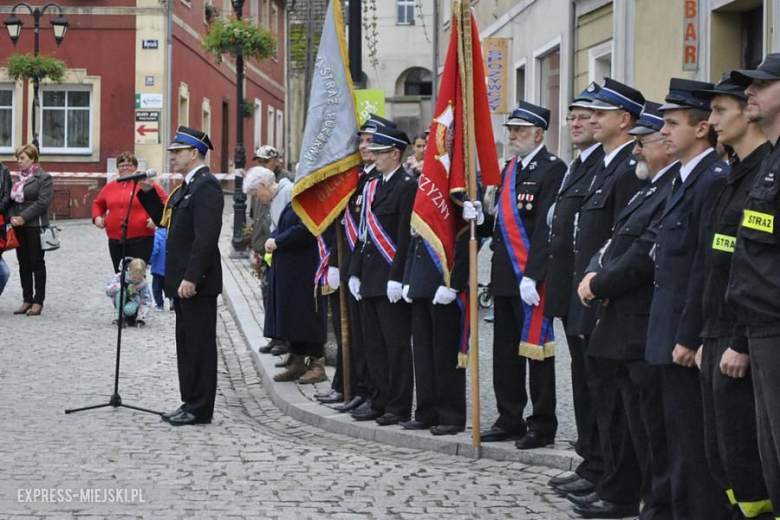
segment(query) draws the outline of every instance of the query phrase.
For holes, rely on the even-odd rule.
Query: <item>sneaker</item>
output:
[[[136,320],[135,326],[140,329],[141,329],[145,327],[145,322],[142,320]]]
[[[163,311],[165,310],[163,305],[157,305],[159,306],[155,306],[155,311],[159,311],[157,312]]]

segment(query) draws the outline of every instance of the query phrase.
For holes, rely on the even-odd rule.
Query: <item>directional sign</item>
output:
[[[135,144],[159,144],[159,130],[160,112],[154,111],[137,111],[135,114]]]
[[[147,94],[137,93],[135,96],[135,109],[152,109],[163,108],[163,94]]]

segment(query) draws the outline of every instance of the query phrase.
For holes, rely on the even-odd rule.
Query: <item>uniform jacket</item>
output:
[[[599,310],[599,319],[592,333],[588,347],[588,355],[623,360],[644,358],[649,314],[653,296],[654,263],[649,254],[655,242],[656,229],[652,224],[660,215],[664,208],[671,184],[680,167],[678,162],[653,183],[648,183],[633,198],[618,216],[610,242],[604,251],[595,255],[587,271],[598,273],[591,281],[591,291],[604,302]]]
[[[726,184],[718,195],[712,207],[708,209],[708,218],[704,220],[706,237],[705,246],[705,268],[704,305],[703,314],[705,319],[702,337],[708,338],[731,337],[730,347],[736,351],[747,353],[748,345],[744,324],[738,320],[734,310],[727,305],[726,297],[736,237],[748,194],[758,174],[761,164],[771,151],[771,145],[766,142],[741,161],[732,166],[727,178]]]
[[[190,182],[172,194],[165,205],[171,209],[171,217],[169,222],[166,249],[165,278],[165,292],[176,295],[183,279],[196,284],[197,296],[216,296],[222,292],[222,279],[221,260],[218,244],[221,229],[224,198],[220,183],[210,172],[207,166],[202,166],[195,174]],[[163,214],[164,206],[155,190],[149,192],[139,191],[138,198],[155,223],[160,227]]]
[[[390,280],[402,282],[406,260],[411,239],[411,217],[416,191],[418,186],[414,178],[400,165],[388,182],[377,188],[372,208],[380,224],[396,246],[396,251],[392,265],[388,264],[368,234],[363,242],[358,240],[356,247],[357,254],[352,255],[350,269],[350,276],[357,276],[361,281],[361,297],[387,296],[387,282]]]
[[[646,360],[652,364],[671,364],[673,348],[678,344],[696,350],[701,344],[700,334],[703,328],[702,305],[704,282],[704,251],[707,246],[701,219],[706,218],[705,209],[710,207],[715,197],[725,183],[728,166],[720,160],[716,152],[712,149],[699,163],[681,185],[672,187],[664,210],[658,222],[657,242],[654,253],[655,261],[655,291],[651,308],[646,353]]]
[[[105,232],[110,240],[119,241],[122,235],[122,226],[126,217],[131,194],[134,186],[132,182],[123,182],[111,181],[99,193],[91,207],[92,221],[99,217],[105,217]],[[130,239],[153,236],[156,230],[148,228],[147,223],[149,216],[142,206],[134,202],[128,223],[127,238]],[[161,201],[166,201],[167,195],[159,185],[155,184],[155,189]]]
[[[23,227],[49,227],[49,221],[48,212],[53,200],[53,181],[52,177],[41,169],[37,172],[32,174],[25,184],[23,189],[24,193],[24,202],[20,203],[11,200],[8,217],[20,216],[24,219],[24,223]]]
[[[281,339],[288,341],[322,343],[326,342],[327,324],[325,302],[319,292],[315,296],[314,277],[319,261],[317,241],[305,226],[292,208],[289,202],[280,217],[278,226],[270,237],[275,239],[277,247],[273,254],[273,259],[268,277],[268,282],[264,331],[266,337]]]
[[[412,238],[404,276],[403,285],[409,285],[408,297],[412,299],[433,299],[439,287],[444,285],[443,277],[433,260],[422,236],[417,236]],[[456,241],[456,253],[450,280],[450,287],[454,290],[460,292],[464,291],[468,285],[469,263],[469,253],[468,249],[469,237],[468,232],[463,232]]]
[[[549,248],[549,228],[547,222],[547,214],[554,201],[567,168],[565,163],[551,153],[543,146],[524,169],[519,163],[516,181],[517,203],[520,217],[527,233],[530,249],[524,276],[539,282],[545,279],[547,272],[547,260]],[[479,227],[482,235],[492,234],[491,248],[493,252],[491,271],[491,288],[495,297],[519,296],[519,283],[507,249],[502,229],[497,216],[486,216],[485,222]],[[508,162],[502,174],[502,178],[510,174]],[[502,190],[499,190],[496,200],[500,200]]]
[[[599,147],[590,154],[586,160],[573,171],[556,197],[550,228],[546,294],[544,312],[547,317],[564,317],[568,315],[572,293],[574,262],[574,224],[576,216],[579,212],[593,176],[603,162],[604,155],[603,148]]]
[[[764,337],[780,335],[780,271],[778,271],[778,259],[780,255],[780,178],[780,148],[776,143],[771,153],[763,162],[748,195],[737,236],[735,251],[733,258],[727,298],[729,303],[735,305],[741,320],[746,324],[748,337]]]
[[[631,155],[634,145],[628,144],[619,151],[610,162],[609,166],[604,166],[603,159],[594,177],[576,220],[575,233],[574,267],[571,299],[566,332],[571,335],[581,334],[590,335],[596,322],[596,307],[587,308],[582,306],[576,292],[579,285],[592,258],[601,248],[611,236],[613,227],[620,213],[634,195],[644,186],[645,182],[638,179],[635,173],[636,161]]]

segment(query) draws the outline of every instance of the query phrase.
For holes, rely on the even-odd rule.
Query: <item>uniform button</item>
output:
[[[551,253],[549,256],[550,259],[553,259],[554,257],[553,253],[552,255]]]
[[[678,226],[681,226],[681,221],[679,221],[675,224]]]
[[[556,220],[558,218],[557,215],[554,215],[553,218],[553,220]]]
[[[664,229],[662,228],[664,227],[662,223],[659,227],[660,229]]]

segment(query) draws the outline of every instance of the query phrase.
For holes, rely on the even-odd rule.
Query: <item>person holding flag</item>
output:
[[[481,232],[491,231],[493,253],[491,279],[495,302],[493,377],[499,417],[493,426],[481,434],[482,442],[494,442],[516,437],[518,449],[532,449],[552,444],[557,430],[554,352],[552,320],[543,316],[549,229],[546,218],[567,170],[566,164],[547,150],[543,143],[551,112],[543,107],[521,101],[505,124],[509,130],[509,149],[514,156],[505,166],[502,185],[498,193],[497,214],[486,219],[480,227]],[[528,366],[533,414],[526,420],[523,415],[528,399],[526,392],[526,366]]]

